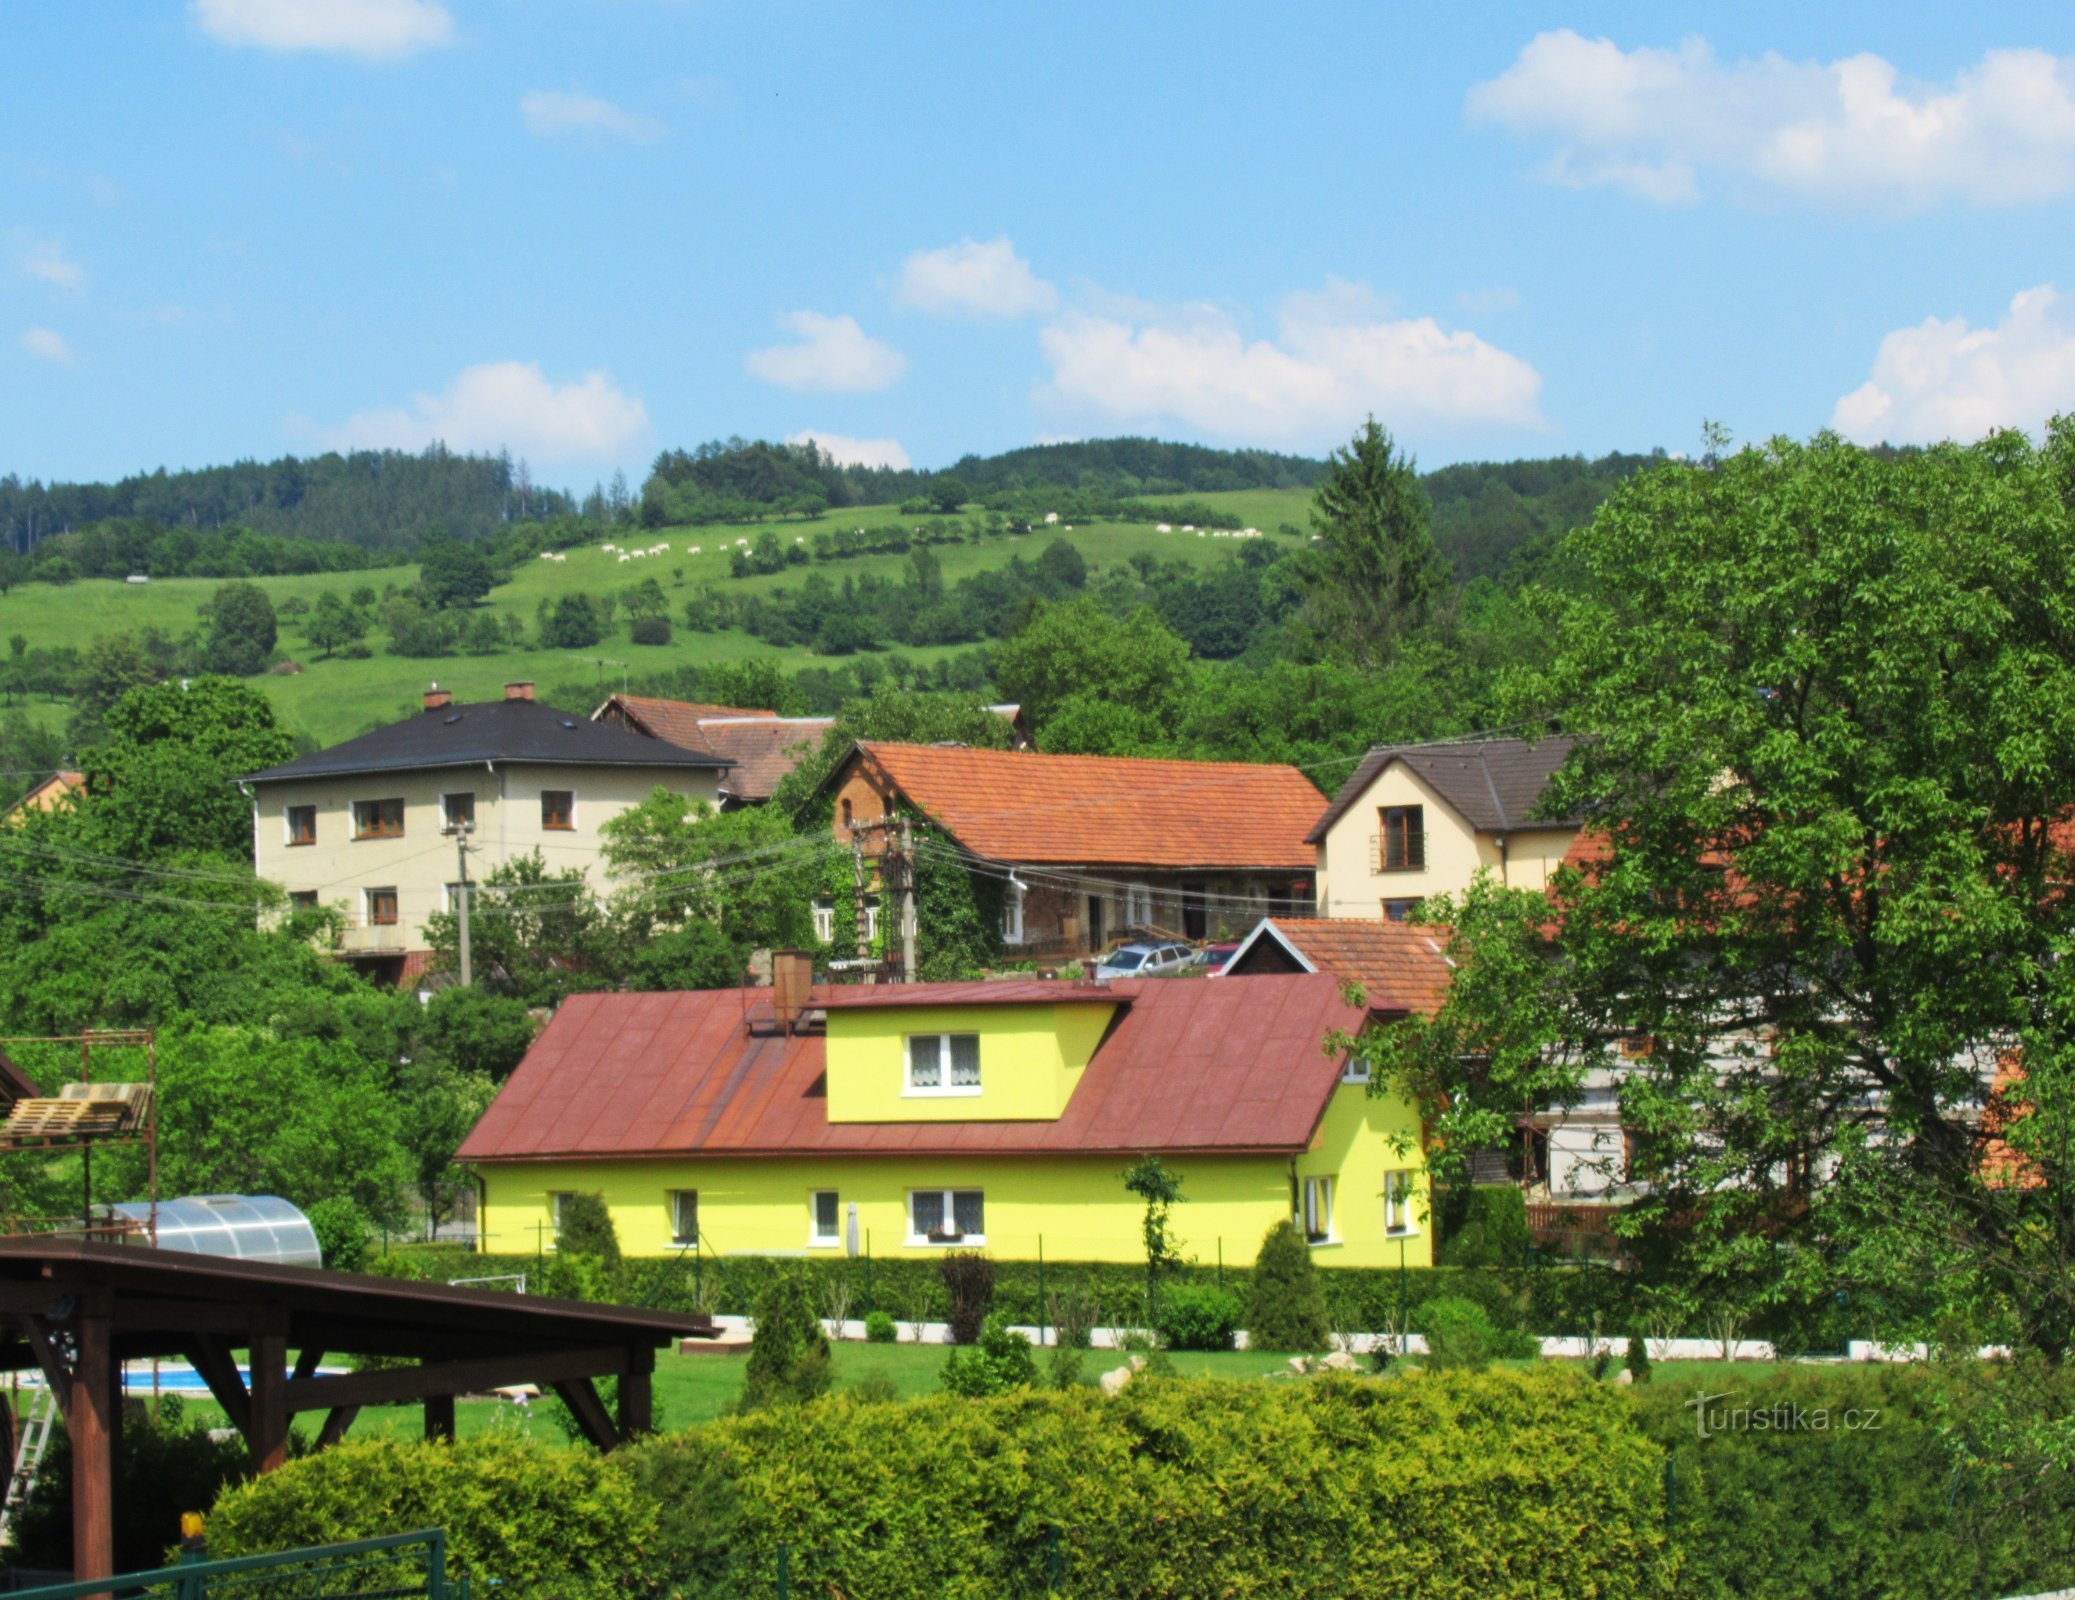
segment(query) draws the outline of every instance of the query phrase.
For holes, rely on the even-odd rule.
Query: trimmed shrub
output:
[[[1281,1352],[1308,1353],[1325,1349],[1329,1337],[1327,1309],[1308,1245],[1290,1222],[1284,1219],[1268,1230],[1253,1270],[1245,1313],[1250,1348]]]
[[[659,1505],[637,1492],[633,1477],[593,1451],[554,1448],[505,1432],[444,1445],[371,1439],[346,1442],[226,1492],[207,1516],[211,1557],[230,1557],[379,1536],[405,1529],[436,1527],[446,1530],[449,1579],[468,1574],[476,1593],[556,1595],[557,1600],[616,1600],[625,1595],[624,1578],[652,1538]]]
[[[1232,1349],[1240,1317],[1240,1303],[1236,1297],[1217,1288],[1180,1285],[1169,1288],[1162,1297],[1157,1317],[1158,1331],[1169,1349],[1187,1351],[1219,1351]]]
[[[941,1258],[939,1269],[949,1302],[947,1318],[951,1343],[970,1346],[978,1340],[993,1301],[995,1276],[994,1263],[980,1252],[957,1251],[948,1253]]]
[[[950,1394],[972,1397],[1000,1394],[1019,1387],[1034,1387],[1037,1382],[1037,1371],[1031,1343],[1024,1334],[1012,1330],[999,1315],[986,1318],[977,1347],[953,1348],[946,1359],[941,1378],[943,1389]]]
[[[650,1580],[661,1593],[766,1593],[784,1542],[795,1592],[911,1600],[1045,1593],[1051,1529],[1059,1533],[1065,1591],[1083,1600],[1226,1594],[1314,1600],[1373,1594],[1419,1594],[1423,1600],[1509,1600],[1551,1593],[1551,1573],[1563,1574],[1563,1591],[1613,1600],[1656,1600],[1672,1590],[1662,1559],[1661,1451],[1634,1431],[1623,1395],[1569,1373],[1432,1374],[1408,1383],[1326,1379],[1300,1385],[1143,1378],[1112,1399],[1088,1391],[1018,1391],[978,1401],[939,1396],[890,1407],[834,1401],[736,1418],[686,1435],[642,1441],[622,1455],[646,1496],[672,1509]]]
[[[1421,1328],[1426,1340],[1430,1367],[1479,1369],[1496,1359],[1523,1359],[1537,1352],[1531,1335],[1496,1327],[1482,1306],[1466,1298],[1444,1297],[1428,1302],[1421,1310]]]
[[[868,1342],[878,1344],[888,1344],[898,1342],[898,1325],[890,1313],[875,1309],[864,1318],[865,1337]]]
[[[774,1279],[759,1299],[739,1409],[744,1411],[805,1401],[827,1393],[832,1380],[830,1347],[804,1275],[787,1274]]]
[[[590,1256],[616,1268],[621,1263],[622,1255],[614,1224],[603,1196],[595,1193],[578,1192],[569,1194],[563,1200],[560,1220],[556,1234],[556,1254],[561,1255]]]
[[[1632,1333],[1629,1338],[1623,1363],[1633,1382],[1639,1384],[1649,1382],[1652,1376],[1652,1366],[1648,1355],[1646,1342],[1641,1335]]]

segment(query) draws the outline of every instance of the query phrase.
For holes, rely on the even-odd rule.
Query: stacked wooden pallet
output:
[[[0,1132],[8,1139],[73,1139],[120,1136],[138,1129],[148,1114],[151,1090],[145,1084],[72,1084],[65,1085],[57,1097],[32,1097],[15,1101]]]

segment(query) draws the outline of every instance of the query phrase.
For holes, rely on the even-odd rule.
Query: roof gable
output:
[[[1307,842],[1317,844],[1348,810],[1358,803],[1387,768],[1401,762],[1476,829],[1483,832],[1507,832],[1536,827],[1574,826],[1579,818],[1544,818],[1539,811],[1552,776],[1568,757],[1574,741],[1558,736],[1540,740],[1488,739],[1377,747],[1369,752],[1308,831]]]
[[[1066,755],[861,741],[829,781],[836,784],[860,759],[867,760],[906,800],[977,856],[1008,863],[1133,866],[1165,869],[1310,871],[1316,863],[1304,836],[1322,797],[1294,766]]]
[[[1257,924],[1217,977],[1254,979],[1261,973],[1277,970],[1276,956],[1304,972],[1326,974],[1338,982],[1360,984],[1368,1010],[1432,1016],[1445,1001],[1454,969],[1439,931],[1383,919],[1273,918]]]

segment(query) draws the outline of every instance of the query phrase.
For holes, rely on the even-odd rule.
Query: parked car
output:
[[[1211,975],[1219,975],[1241,947],[1241,941],[1224,941],[1204,946],[1199,958]]]
[[[1169,974],[1184,969],[1196,960],[1195,952],[1187,944],[1138,941],[1121,946],[1100,959],[1093,972],[1097,979],[1135,978]]]

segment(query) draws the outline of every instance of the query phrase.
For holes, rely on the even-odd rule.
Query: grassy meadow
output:
[[[390,655],[378,630],[365,639],[374,652],[367,660],[320,659],[294,620],[283,619],[279,648],[305,670],[258,680],[289,730],[323,745],[336,742],[413,710],[427,682],[436,681],[464,700],[494,698],[508,679],[531,678],[546,688],[584,681],[602,697],[630,674],[748,659],[773,659],[791,668],[839,660],[774,647],[734,629],[701,635],[678,626],[667,646],[634,646],[624,623],[591,650],[508,649],[491,655],[414,658]],[[753,541],[766,530],[789,542],[829,531],[905,520],[892,507],[865,507],[753,527],[717,526],[632,531],[565,551],[566,561],[528,560],[484,604],[493,614],[516,614],[532,638],[539,602],[573,591],[612,594],[653,576],[671,596],[673,622],[680,621],[682,601],[704,584],[743,594],[797,585],[818,571],[834,582],[869,573],[893,580],[906,570],[905,554],[884,554],[789,568],[778,574],[732,579],[728,555],[739,538]],[[108,580],[19,585],[0,598],[0,638],[21,634],[32,648],[82,646],[98,635],[155,628],[177,636],[196,627],[196,613],[222,579],[157,579],[139,586]],[[1076,546],[1093,569],[1127,560],[1138,552],[1208,564],[1236,548],[1231,541],[1156,532],[1151,524],[1086,523],[969,544],[934,546],[947,582],[1005,565],[1015,554],[1031,560],[1056,536]],[[1307,491],[1242,491],[1185,497],[1229,513],[1232,526],[1257,526],[1280,547],[1291,542],[1274,532],[1282,522],[1303,526],[1309,502]],[[256,579],[277,607],[293,596],[313,605],[320,594],[408,584],[417,572],[409,566],[365,571]],[[65,704],[32,700],[24,707],[31,718],[62,726]],[[639,548],[668,543],[669,552],[622,562],[603,542]],[[902,654],[924,663],[972,646],[902,649]]]

